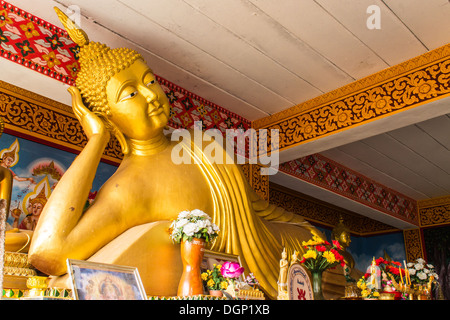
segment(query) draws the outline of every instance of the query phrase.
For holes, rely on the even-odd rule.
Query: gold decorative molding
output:
[[[419,215],[419,222],[421,227],[437,226],[440,225],[450,224],[450,196],[444,196],[425,200],[421,200],[417,202]]]
[[[339,222],[341,216],[345,222],[345,225],[350,229],[351,233],[360,236],[365,236],[399,231],[399,230],[383,223],[330,204],[321,201],[287,188],[270,182],[270,198],[269,202],[285,209],[289,211],[300,215],[308,221],[329,227],[335,227]]]
[[[72,111],[71,107],[34,93],[7,83],[0,80],[0,116],[3,120],[5,124],[5,132],[9,131],[41,142],[46,142],[53,145],[79,153],[88,141],[81,126]],[[121,148],[117,140],[114,138],[110,140],[102,159],[115,163],[119,163],[122,158]]]
[[[423,258],[424,256],[423,251],[424,253],[423,246],[423,245],[420,233],[420,229],[416,228],[418,229],[413,229],[405,230],[403,231],[405,247],[406,254],[406,258],[408,262],[412,262],[419,258]]]
[[[278,129],[280,138],[279,149],[281,150],[326,136],[388,116],[450,95],[450,43],[439,48],[395,66],[389,68],[340,88],[270,116],[252,122],[252,127],[256,129]]]
[[[250,185],[257,194],[265,200],[269,200],[269,175],[260,175],[261,165],[255,164],[242,164],[241,167],[243,171],[244,175],[247,179]]]

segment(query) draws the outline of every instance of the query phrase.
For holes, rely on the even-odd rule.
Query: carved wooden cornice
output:
[[[397,65],[386,69],[345,86],[267,117],[252,122],[252,127],[256,129],[278,129],[280,138],[279,150],[285,149],[379,119],[450,95],[450,44],[441,47]]]
[[[445,196],[424,200],[417,201],[419,216],[420,227],[426,227],[442,225],[450,224],[450,196]]]
[[[406,255],[406,259],[408,262],[412,262],[417,260],[419,258],[423,258],[424,256],[423,249],[424,251],[424,249],[420,232],[420,229],[416,228],[418,229],[413,229],[405,230],[403,231],[405,247]]]

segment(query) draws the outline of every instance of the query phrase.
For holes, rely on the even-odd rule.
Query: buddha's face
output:
[[[351,242],[351,239],[349,233],[345,232],[344,232],[340,235],[339,240],[340,244],[345,248],[349,246]]]
[[[109,80],[106,88],[108,104],[110,109],[110,114],[108,117],[126,137],[139,140],[145,140],[154,137],[162,131],[168,122],[170,113],[170,104],[166,96],[149,67],[139,58],[129,67],[121,71],[115,75]]]

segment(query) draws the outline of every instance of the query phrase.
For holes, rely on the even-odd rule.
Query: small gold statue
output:
[[[298,262],[298,251],[294,250],[294,253],[293,253],[291,258],[290,265],[291,266],[296,263]]]
[[[342,216],[340,216],[338,224],[333,228],[331,238],[339,242],[342,248],[339,252],[344,258],[345,264],[351,269],[353,269],[355,265],[354,259],[350,253],[346,250],[350,245],[351,241],[350,230],[344,223]]]
[[[278,284],[278,294],[277,299],[280,300],[286,300],[288,296],[287,287],[288,273],[289,263],[287,259],[287,253],[285,248],[283,248],[282,257],[280,260],[280,269],[279,276],[277,284]]]

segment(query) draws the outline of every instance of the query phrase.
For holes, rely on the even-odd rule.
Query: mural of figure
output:
[[[35,230],[38,220],[47,201],[47,197],[45,195],[45,185],[41,190],[39,194],[34,198],[29,201],[28,210],[28,214],[22,221],[19,226],[20,229]]]
[[[17,164],[18,160],[18,157],[19,147],[17,139],[16,140],[10,148],[11,149],[3,150],[1,154],[0,166],[1,166],[10,170],[13,176],[13,179],[17,181],[29,181],[29,182],[34,184],[35,180],[31,177],[21,177],[17,176],[11,168],[12,167]]]

